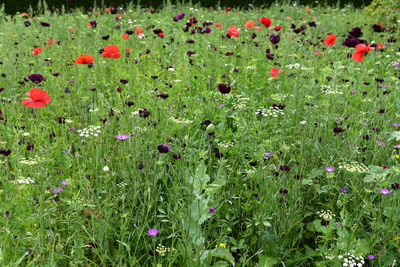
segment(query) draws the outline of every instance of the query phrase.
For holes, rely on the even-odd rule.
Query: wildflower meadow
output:
[[[318,2],[308,6],[281,1],[267,7],[201,7],[197,5],[165,3],[161,8],[145,7],[132,3],[122,6],[103,5],[86,8],[50,10],[45,2],[39,2],[38,11],[28,8],[10,16],[0,9],[0,262],[2,266],[263,266],[398,266],[400,259],[400,94],[400,45],[398,24],[391,24],[352,6],[327,6]]]

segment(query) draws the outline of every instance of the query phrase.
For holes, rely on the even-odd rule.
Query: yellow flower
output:
[[[394,157],[395,159],[399,159],[400,157],[398,154],[395,154]]]
[[[219,246],[222,247],[226,248],[226,244],[224,243],[220,243]],[[218,245],[215,246],[218,247]]]

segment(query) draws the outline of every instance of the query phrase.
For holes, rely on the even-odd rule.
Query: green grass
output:
[[[359,257],[357,261],[365,266],[393,266],[400,260],[400,197],[395,185],[400,182],[399,149],[395,147],[400,138],[394,123],[400,120],[398,83],[399,71],[392,63],[399,61],[399,42],[386,43],[389,38],[399,36],[399,31],[387,24],[385,32],[375,33],[371,26],[382,23],[358,9],[316,6],[306,13],[305,7],[279,3],[267,9],[224,10],[167,4],[163,9],[153,13],[130,5],[118,11],[123,17],[118,21],[103,8],[88,13],[78,10],[60,15],[46,12],[26,19],[19,14],[10,16],[0,13],[0,74],[1,101],[0,140],[0,213],[0,262],[6,266],[257,266],[342,266],[349,253]],[[360,27],[363,33],[360,39],[385,45],[382,51],[369,51],[363,62],[355,62],[350,56],[356,50],[340,45],[353,27]],[[36,87],[51,95],[51,103],[40,109],[27,108],[20,102],[28,97],[25,93]],[[98,51],[111,44],[118,45],[122,56],[117,59],[103,57]],[[73,60],[82,54],[94,55],[93,67],[75,64]],[[279,49],[268,40],[275,25],[281,25]],[[211,34],[190,33],[206,21],[212,21]],[[140,26],[146,38],[139,39],[135,32],[126,40],[121,37],[127,29],[134,31]],[[23,79],[32,74],[42,74],[46,80],[37,85]],[[81,130],[99,125],[99,135],[80,136]],[[331,32],[337,36],[336,45],[326,46],[322,40]],[[240,29],[239,37],[226,38],[230,24]],[[267,29],[256,20],[264,16],[269,17],[273,24]],[[194,17],[199,21],[187,32],[183,31],[187,20]],[[221,94],[217,88],[222,82],[232,87],[229,94]],[[252,19],[262,30],[246,29],[243,24]],[[268,72],[274,66],[285,72],[274,79]],[[304,35],[292,32],[291,23],[297,28],[305,24]],[[170,146],[169,153],[159,153],[158,148],[162,143]],[[183,20],[175,22],[171,19],[180,12],[187,13]],[[163,39],[152,32],[153,28],[164,31]],[[35,46],[44,48],[38,55],[31,54]],[[154,228],[159,231],[156,236],[148,236],[148,230]],[[275,55],[274,61],[266,58],[266,49]],[[119,134],[132,135],[126,140],[115,139]],[[95,19],[98,24],[95,29],[86,24]],[[54,38],[59,44],[47,45],[49,38]],[[384,187],[392,192],[386,195],[379,193]],[[41,27],[40,21],[49,22],[51,27]],[[148,117],[141,116],[144,108],[150,112]],[[156,96],[163,93],[170,95],[165,99]],[[336,169],[332,172],[325,171],[328,165]],[[61,192],[53,193],[53,188],[63,188]],[[334,133],[335,126],[345,132]],[[128,84],[122,84],[119,79],[128,79]],[[27,19],[33,25],[24,27]],[[318,27],[308,26],[314,20]],[[223,29],[214,26],[219,21]],[[110,34],[108,41],[101,38]],[[187,56],[189,50],[196,54]]]

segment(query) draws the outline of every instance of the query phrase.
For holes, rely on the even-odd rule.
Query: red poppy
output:
[[[26,18],[29,17],[29,14],[25,12],[24,12],[20,15],[23,15],[21,16]]]
[[[33,55],[36,55],[40,53],[41,51],[42,53],[43,48],[39,47],[34,49],[33,50]]]
[[[365,44],[358,44],[355,48],[356,51],[353,54],[352,59],[356,61],[361,62],[364,60],[364,53],[375,49],[373,48],[371,48],[370,45],[366,46]]]
[[[159,34],[158,32],[158,36],[164,36],[164,32],[160,32]]]
[[[142,27],[136,27],[135,33],[140,34],[142,34]]]
[[[269,28],[271,24],[271,19],[264,17],[260,18],[262,19],[258,19],[259,22],[263,24],[266,28]]]
[[[106,8],[106,12],[110,12],[111,11],[110,8]]]
[[[119,53],[119,49],[117,45],[109,45],[104,48],[104,52],[101,54],[105,57],[110,58],[116,58],[116,59],[120,57],[122,55]]]
[[[236,26],[235,25],[231,25],[228,29],[229,31],[228,35],[232,37],[239,37],[240,30],[236,29]]]
[[[50,39],[49,40],[47,44],[50,45],[54,44],[57,42],[52,38]]]
[[[328,46],[330,46],[336,43],[336,35],[332,34],[328,35],[324,40],[324,44]]]
[[[318,50],[314,51],[314,54],[322,54],[322,52]]]
[[[46,106],[46,104],[51,102],[51,98],[50,97],[47,93],[46,91],[38,89],[39,88],[34,88],[25,94],[31,97],[29,99],[25,99],[22,101],[20,102],[23,104],[27,107],[36,108],[41,108]]]
[[[274,67],[270,69],[272,70],[267,72],[269,72],[271,76],[276,77],[277,77],[284,72],[282,69],[277,70],[279,69],[276,68]]]
[[[262,28],[257,26],[256,26],[254,27],[253,28],[253,29],[258,30],[262,30]]]
[[[275,32],[276,31],[280,31],[282,27],[283,26],[278,25],[274,27]]]
[[[245,27],[248,29],[250,29],[256,25],[254,21],[250,20],[245,23]]]
[[[82,54],[77,58],[75,59],[75,63],[78,64],[84,64],[93,63],[94,59],[93,56],[84,54]]]
[[[217,28],[221,27],[222,24],[221,23],[217,23],[215,25]]]
[[[378,49],[384,48],[384,45],[382,43],[378,43],[376,47]]]
[[[129,39],[129,35],[126,33],[122,35],[122,38],[125,39]]]

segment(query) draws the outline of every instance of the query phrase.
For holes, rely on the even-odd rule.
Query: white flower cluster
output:
[[[235,109],[240,109],[246,106],[247,102],[250,99],[242,97],[240,99],[239,97],[237,103],[234,103],[233,106]]]
[[[87,128],[77,130],[78,134],[79,132],[79,136],[85,137],[94,136],[98,136],[99,133],[101,133],[101,126],[90,126]]]
[[[28,177],[27,178],[21,177],[19,177],[21,178],[14,181],[11,181],[11,183],[16,184],[26,184],[35,183],[35,182],[32,178]]]
[[[120,182],[122,183],[118,183],[117,186],[118,187],[124,187],[128,184],[124,182]]]
[[[173,251],[171,252],[175,251],[175,248],[169,248],[164,246],[160,244],[159,244],[156,249],[156,252],[161,256],[165,256],[167,253]]]
[[[345,267],[362,267],[365,263],[365,262],[362,256],[358,255],[355,255],[355,251],[351,250],[353,251],[347,252],[344,256],[340,255],[337,257],[341,260],[343,260],[342,266]]]
[[[257,115],[261,115],[265,117],[278,117],[280,115],[284,115],[284,112],[282,110],[271,107],[268,109],[262,107],[257,110],[256,110],[255,114]]]
[[[347,163],[348,162],[343,162],[338,164],[339,169],[343,169],[349,172],[364,173],[368,172],[369,170],[367,166],[362,163],[359,163],[355,161],[354,161]]]
[[[319,210],[321,211],[317,211],[317,215],[321,218],[327,220],[329,220],[333,218],[334,217],[336,216],[329,210]]]
[[[220,147],[229,148],[233,146],[235,144],[231,141],[226,141],[218,143],[219,148]]]
[[[97,108],[91,109],[93,108],[89,109],[89,112],[96,112],[100,110]]]
[[[193,122],[192,120],[184,119],[186,118],[181,118],[170,116],[169,119],[174,122],[178,124],[189,124]]]
[[[274,100],[278,101],[282,101],[288,97],[289,96],[293,97],[295,95],[289,94],[291,95],[280,93],[274,93],[276,94],[272,94],[271,97]]]
[[[36,158],[30,159],[22,158],[20,161],[21,164],[29,165],[33,165],[39,163],[42,159],[36,156],[34,157]]]
[[[330,88],[330,85],[322,85],[320,86],[323,92],[323,93],[328,94],[338,94],[342,95],[344,93],[341,90],[337,89]]]

